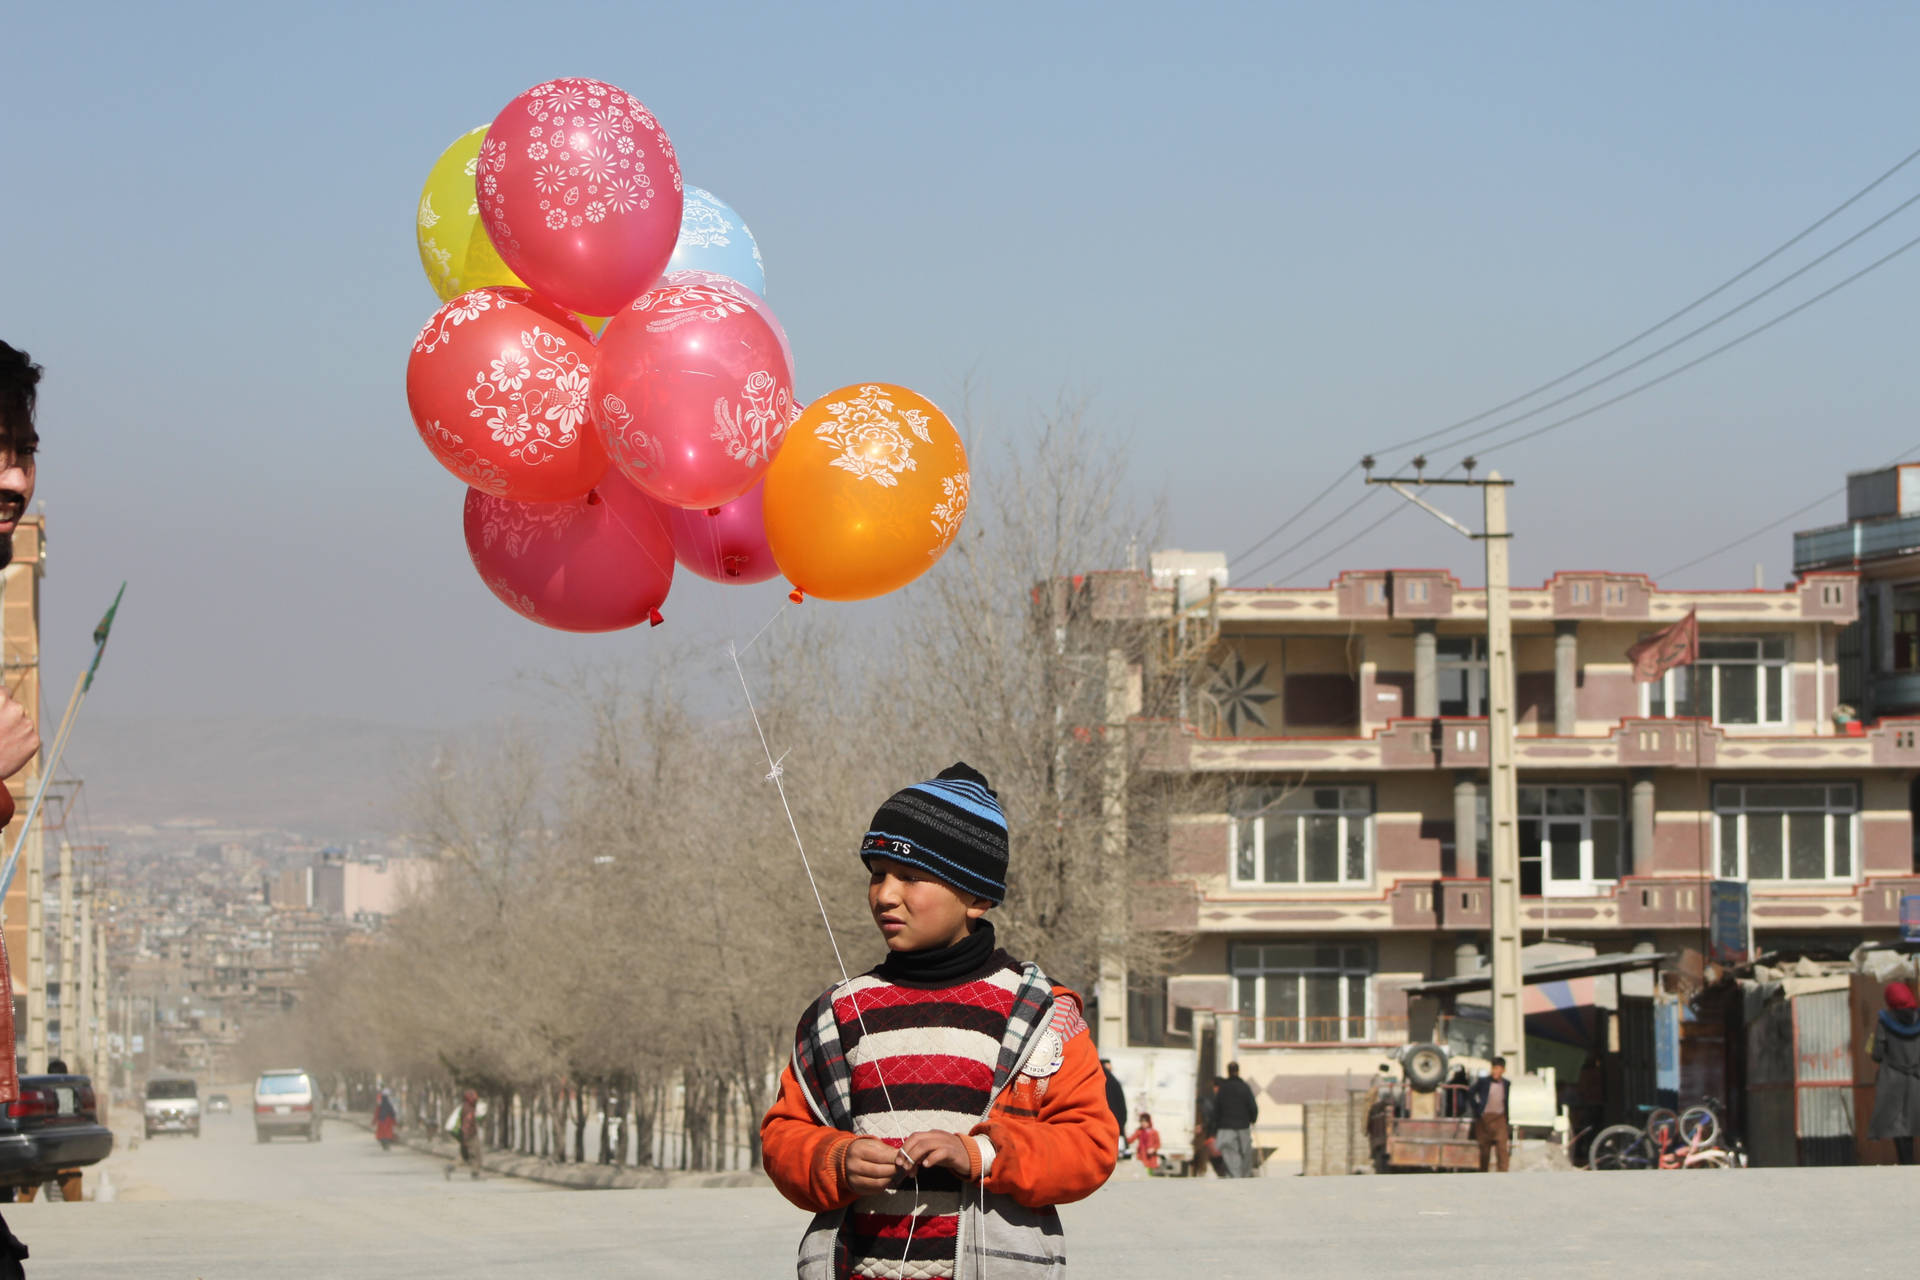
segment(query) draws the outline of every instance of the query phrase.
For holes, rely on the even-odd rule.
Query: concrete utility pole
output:
[[[22,1064],[22,1073],[44,1072],[48,1058],[47,959],[45,949],[44,906],[44,843],[37,824],[26,833],[24,855],[27,865],[28,886],[27,921],[26,1062]]]
[[[89,874],[82,877],[81,895],[76,922],[80,954],[78,983],[71,997],[66,994],[66,980],[63,975],[63,1050],[70,1053],[69,1064],[74,1070],[95,1074],[98,1070],[94,1050],[93,1021],[95,1012],[97,952],[91,918],[91,878]]]
[[[1130,711],[1128,662],[1120,649],[1108,649],[1105,656],[1104,736],[1105,756],[1102,783],[1102,860],[1109,878],[1102,904],[1102,937],[1096,1041],[1103,1055],[1127,1046],[1128,977],[1123,946],[1127,933],[1127,723]]]
[[[1482,479],[1472,478],[1473,458],[1463,461],[1465,478],[1425,478],[1425,458],[1415,458],[1413,477],[1374,477],[1372,457],[1363,460],[1368,484],[1383,484],[1463,535],[1484,543],[1487,603],[1487,668],[1491,905],[1491,989],[1494,1053],[1506,1059],[1508,1071],[1516,1077],[1526,1071],[1521,967],[1519,854],[1517,815],[1517,776],[1514,763],[1515,721],[1515,683],[1510,612],[1509,547],[1506,500],[1510,483],[1495,470]],[[1477,534],[1408,490],[1408,486],[1480,487],[1484,496],[1483,531]],[[1473,833],[1456,831],[1456,851],[1468,847]]]
[[[68,841],[62,840],[59,847],[60,864],[59,933],[59,958],[58,979],[61,989],[61,1021],[60,1056],[77,1069],[74,1057],[76,1018],[84,1013],[84,993],[75,968],[75,902],[72,847]]]

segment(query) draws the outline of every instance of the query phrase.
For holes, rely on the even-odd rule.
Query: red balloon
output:
[[[520,288],[486,288],[465,293],[443,306],[417,337],[407,369],[407,397],[414,421],[425,443],[444,466],[474,489],[515,501],[546,502],[581,497],[606,475],[610,463],[597,435],[587,421],[592,340],[578,318]]]
[[[704,510],[725,505],[753,488],[778,450],[793,415],[792,372],[782,336],[757,299],[741,285],[727,283],[667,284],[642,295],[611,318],[597,345],[590,400],[595,422],[617,468],[650,495],[673,506]]]
[[[661,622],[658,610],[669,592],[674,568],[672,545],[654,504],[615,474],[590,495],[560,503],[519,503],[470,490],[465,502],[464,524],[467,547],[476,570],[492,593],[519,614],[553,629],[576,632],[604,632],[632,627],[643,621]]]
[[[728,584],[749,584],[768,580],[780,572],[767,542],[762,511],[762,486],[757,484],[743,496],[714,510],[693,510],[657,505],[665,515],[677,563],[705,579]]]
[[[483,225],[505,264],[535,291],[576,311],[597,316],[617,310],[646,290],[663,272],[678,238],[683,208],[682,178],[671,142],[650,112],[630,94],[597,80],[570,78],[547,81],[514,98],[496,117],[480,150],[475,186]]]
[[[796,368],[789,340],[783,326],[762,297],[738,281],[718,273],[695,269],[688,269],[669,273],[655,284],[655,288],[673,285],[698,284],[718,284],[728,286],[739,292],[772,327],[777,335],[789,368]]]

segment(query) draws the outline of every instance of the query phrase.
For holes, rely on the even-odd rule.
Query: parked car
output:
[[[321,1119],[317,1108],[318,1096],[310,1074],[303,1069],[280,1069],[264,1072],[257,1078],[254,1089],[254,1117],[257,1141],[264,1143],[279,1134],[305,1135],[310,1141],[321,1141]]]
[[[88,1076],[66,1074],[21,1076],[19,1100],[7,1104],[0,1118],[0,1200],[13,1201],[17,1188],[37,1186],[54,1179],[58,1174],[98,1163],[112,1151],[113,1134],[97,1120],[95,1093]]]
[[[184,1077],[157,1077],[149,1080],[146,1085],[144,1107],[144,1135],[150,1140],[157,1132],[184,1132],[199,1138],[201,1130],[201,1106],[195,1080]]]
[[[216,1093],[208,1096],[206,1100],[205,1110],[207,1114],[229,1114],[231,1110],[231,1104],[229,1096],[223,1093]]]

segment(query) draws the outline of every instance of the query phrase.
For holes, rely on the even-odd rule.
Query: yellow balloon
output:
[[[437,296],[444,302],[473,289],[492,286],[526,287],[500,259],[481,222],[474,186],[477,158],[489,126],[482,125],[461,136],[437,159],[421,191],[416,222],[417,241],[422,265]]]

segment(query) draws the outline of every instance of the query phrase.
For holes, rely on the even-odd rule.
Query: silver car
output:
[[[144,1133],[149,1140],[158,1132],[182,1132],[198,1137],[201,1131],[201,1107],[196,1083],[192,1078],[176,1077],[151,1078],[146,1085],[144,1103]]]
[[[321,1140],[321,1119],[318,1109],[318,1096],[310,1075],[302,1069],[281,1069],[264,1072],[257,1078],[254,1089],[254,1117],[257,1141],[264,1143],[279,1134],[301,1135],[314,1142]]]

